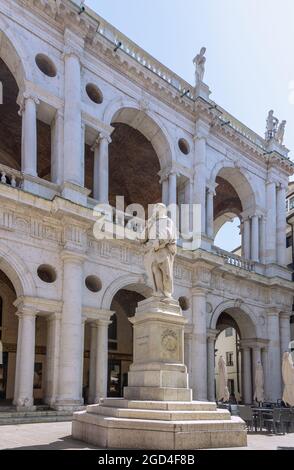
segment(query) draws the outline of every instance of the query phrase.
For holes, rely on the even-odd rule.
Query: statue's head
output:
[[[204,56],[204,55],[206,51],[206,47],[202,47],[200,51],[200,55]]]
[[[284,128],[287,122],[288,121],[284,120],[281,122],[282,127]]]
[[[158,218],[167,217],[167,209],[164,203],[158,203],[154,205],[152,212],[152,218]]]
[[[272,116],[274,112],[274,110],[270,110],[269,112],[269,116],[270,114]]]

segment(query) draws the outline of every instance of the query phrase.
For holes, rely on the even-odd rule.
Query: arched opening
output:
[[[120,289],[113,298],[111,305],[111,310],[115,311],[116,323],[116,339],[113,338],[114,329],[113,325],[109,326],[109,340],[108,344],[109,348],[108,361],[108,396],[113,397],[119,397],[123,396],[123,387],[127,385],[127,375],[133,359],[133,333],[132,326],[129,320],[135,313],[138,303],[144,299],[143,295],[138,292],[125,289]]]
[[[9,278],[5,275],[3,271],[0,271],[0,344],[1,342],[0,351],[0,405],[11,405],[14,395],[15,368],[16,358],[17,339],[18,327],[18,321],[16,315],[15,316],[16,309],[13,304],[16,299],[16,292]]]
[[[214,245],[224,250],[240,256],[245,256],[244,247],[245,243],[243,231],[243,217],[244,213],[249,215],[253,214],[256,206],[253,192],[251,187],[244,175],[236,168],[222,168],[218,173],[215,180],[216,184],[215,194],[213,204],[213,231]],[[250,253],[245,253],[249,257]],[[246,235],[250,237],[250,233]]]
[[[21,171],[22,135],[22,119],[19,106],[22,99],[22,94],[25,89],[24,83],[26,78],[24,73],[23,66],[13,46],[3,33],[0,31],[0,78],[3,98],[3,102],[0,106],[0,167],[2,178],[1,182],[14,186],[18,184],[18,174],[9,171],[8,169]],[[39,177],[51,181],[51,123],[53,116],[53,110],[48,108],[44,103],[40,103],[37,107],[37,120],[36,124],[37,134],[37,166],[36,170]]]
[[[219,317],[217,325],[217,330],[220,332],[217,337],[215,347],[215,374],[216,396],[219,397],[219,379],[218,362],[221,355],[226,363],[228,374],[228,387],[230,395],[230,402],[233,403],[235,402],[240,403],[242,399],[242,394],[241,390],[242,385],[241,368],[240,337],[240,332],[237,324],[231,316],[224,312]]]
[[[256,327],[249,313],[241,307],[229,305],[223,309],[216,310],[213,316],[211,325],[217,332],[214,348],[214,364],[212,368],[214,371],[214,382],[216,399],[218,400],[220,396],[219,381],[219,373],[218,362],[221,355],[226,363],[228,377],[228,387],[230,394],[230,403],[234,404],[239,403],[251,404],[253,402],[255,370],[257,362],[261,362],[264,367],[266,366],[266,346],[264,341],[257,338]]]

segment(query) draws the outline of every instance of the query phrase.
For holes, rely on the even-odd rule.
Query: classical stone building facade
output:
[[[133,315],[138,301],[149,295],[141,245],[129,239],[98,240],[92,231],[98,215],[92,210],[98,202],[115,204],[115,196],[124,196],[126,205],[140,202],[144,207],[155,202],[201,204],[201,229],[200,246],[190,250],[179,247],[174,269],[175,291],[187,319],[185,334],[185,355],[195,399],[213,400],[215,396],[215,341],[219,332],[229,327],[236,327],[240,340],[242,363],[242,400],[251,403],[255,364],[261,359],[265,370],[267,400],[278,400],[281,396],[281,353],[287,349],[290,337],[289,318],[292,308],[293,289],[290,272],[286,266],[286,225],[285,202],[288,179],[293,167],[287,156],[287,149],[272,139],[267,141],[250,130],[210,99],[209,88],[203,84],[195,88],[168,69],[97,15],[69,0],[2,0],[0,4],[0,74],[3,91],[3,103],[0,107],[0,270],[2,373],[0,394],[2,399],[12,400],[17,407],[30,409],[39,399],[57,409],[77,408],[85,401],[92,403],[107,394],[120,396],[132,358],[132,331],[127,317]],[[242,234],[242,257],[228,253],[214,246],[214,237],[229,213],[240,217]],[[122,227],[131,219],[122,207],[115,220]]]

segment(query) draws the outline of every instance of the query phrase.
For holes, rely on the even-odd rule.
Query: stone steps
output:
[[[124,408],[115,408],[100,406],[94,406],[91,408],[90,406],[86,408],[88,413],[97,414],[110,417],[145,420],[172,421],[214,420],[230,420],[231,416],[227,410],[216,410],[212,411],[208,410],[175,410],[171,411],[165,410],[136,409]]]
[[[35,423],[48,422],[52,422],[71,421],[73,414],[68,412],[57,411],[51,410],[46,410],[40,411],[40,410],[28,412],[18,412],[14,410],[8,411],[0,411],[0,425],[20,424]]]
[[[101,405],[104,407],[117,408],[142,409],[149,410],[159,410],[182,411],[216,411],[217,407],[215,402],[187,401],[188,402],[168,401],[147,401],[131,400],[127,400],[123,398],[107,398],[101,401]],[[91,410],[91,406],[92,407],[96,405],[88,405],[87,409]]]

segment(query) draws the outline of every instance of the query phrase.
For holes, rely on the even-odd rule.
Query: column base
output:
[[[85,406],[81,400],[57,400],[56,402],[51,405],[52,409],[58,411],[75,411],[84,410]]]
[[[36,411],[37,407],[33,405],[31,406],[16,406],[16,411],[19,412],[29,412]]]

